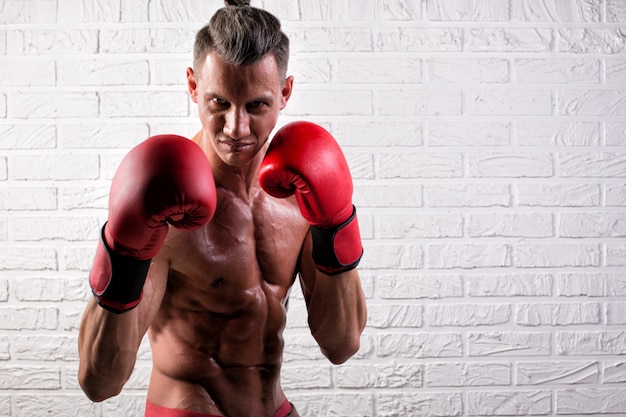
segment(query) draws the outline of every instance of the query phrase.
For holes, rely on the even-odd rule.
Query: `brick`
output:
[[[468,397],[467,408],[469,415],[492,416],[498,416],[549,415],[551,410],[552,394],[550,391],[500,391],[489,390],[491,391],[471,391],[467,393]]]
[[[617,330],[595,331],[592,330],[588,331],[565,331],[556,333],[557,355],[570,356],[622,355],[626,353],[626,332]]]
[[[610,414],[621,413],[626,409],[626,389],[596,388],[574,388],[566,390],[562,389],[556,391],[556,413],[560,415],[583,414],[593,414],[598,415],[602,413]]]
[[[428,144],[430,147],[449,146],[506,146],[511,144],[511,133],[510,135],[511,124],[507,122],[499,122],[495,121],[487,123],[481,122],[435,122],[429,123],[427,133]]]
[[[616,243],[614,244],[610,243],[606,245],[606,266],[626,266],[626,244]]]
[[[372,184],[358,186],[354,191],[353,200],[354,204],[358,207],[419,207],[423,206],[422,191],[422,184],[384,184],[380,185]]]
[[[509,207],[511,204],[511,191],[509,185],[493,183],[487,185],[479,184],[464,183],[455,185],[445,184],[429,185],[425,186],[425,202],[427,207]]]
[[[508,4],[502,3],[491,3],[487,2],[479,3],[463,3],[461,4],[454,0],[428,0],[426,3],[428,19],[434,21],[469,21],[478,22],[509,21],[509,9]]]
[[[579,83],[600,84],[600,64],[598,60],[573,59],[562,59],[558,60],[550,59],[516,59],[515,62],[516,81],[520,83],[541,83],[556,84]]]
[[[0,395],[0,416],[3,417],[11,417],[11,407],[12,407],[11,403],[12,403],[11,399],[12,397],[8,395]]]
[[[382,0],[378,3],[379,7],[375,10],[378,12],[378,19],[385,21],[402,21],[419,20],[422,18],[421,9],[421,4],[409,2],[408,3],[402,0]]]
[[[525,274],[513,273],[511,274],[469,274],[464,276],[468,286],[468,294],[472,297],[499,297],[548,296],[552,295],[552,287],[555,277],[551,274]]]
[[[617,213],[560,213],[559,232],[560,236],[570,238],[595,237],[626,237],[626,215]]]
[[[9,338],[6,336],[1,336],[0,339],[0,360],[2,361],[6,361],[10,359],[11,359],[10,344]]]
[[[305,52],[309,53],[314,52],[369,52],[373,50],[371,29],[368,27],[299,27],[297,31],[285,30],[290,39],[290,45],[293,45],[293,53]]]
[[[37,415],[52,415],[68,417],[97,417],[101,416],[99,404],[93,403],[83,394],[71,395],[73,394],[52,394],[48,393],[44,395],[38,394],[31,394],[15,395],[15,409],[17,413],[14,417],[27,417]]]
[[[7,116],[7,98],[6,94],[0,94],[0,118],[6,118]]]
[[[154,53],[179,53],[182,51],[188,52],[191,47],[192,40],[194,39],[196,30],[186,27],[180,27],[176,28],[159,28],[145,29],[141,28],[127,29],[100,29],[99,46],[100,53],[111,54]]]
[[[46,248],[39,248],[33,249],[33,246],[25,247],[14,246],[10,247],[3,247],[0,253],[0,271],[17,271],[21,270],[32,271],[57,270],[57,254],[54,249]]]
[[[10,124],[6,125],[0,125],[0,134],[2,138],[0,142],[0,149],[51,149],[56,147],[57,141],[56,128],[52,125],[19,125]]]
[[[620,59],[612,60],[614,59],[605,59],[605,72],[606,82],[609,84],[622,84],[626,76],[626,60]]]
[[[399,275],[384,274],[376,276],[376,290],[379,297],[383,299],[390,299],[394,300],[405,299],[418,299],[425,298],[438,299],[451,297],[454,298],[462,297],[463,293],[463,284],[462,277],[456,274],[438,275]]]
[[[532,362],[521,362],[517,364],[516,380],[519,385],[546,385],[569,384],[598,384],[600,377],[600,370],[599,363],[594,361],[577,362],[571,361],[537,361]]]
[[[619,146],[626,145],[626,123],[606,123],[606,145],[611,146]]]
[[[430,392],[426,393],[413,392],[409,393],[382,393],[377,395],[377,417],[412,416],[424,415],[431,416],[458,416],[462,415],[463,407],[463,402],[461,393],[455,392]]]
[[[513,257],[515,266],[523,268],[558,267],[575,267],[596,266],[600,266],[600,253],[598,245],[588,244],[554,243],[536,244],[527,243],[515,245]]]
[[[0,23],[5,24],[19,24],[42,23],[51,23],[56,21],[57,13],[57,8],[55,0],[31,0],[26,2],[22,0],[6,0],[3,4],[3,9],[0,15]]]
[[[7,159],[4,157],[0,157],[0,180],[5,181],[3,180],[7,180],[8,176],[8,169]]]
[[[330,388],[332,385],[331,371],[330,367],[316,366],[291,366],[284,368],[281,372],[281,386],[289,390],[315,389],[320,388]]]
[[[100,103],[101,115],[104,117],[183,117],[189,114],[188,93],[172,91],[133,91],[131,92],[106,92],[100,93]]]
[[[61,388],[60,368],[56,367],[15,366],[0,366],[0,389],[9,390],[7,389],[16,390],[33,389],[48,390]]]
[[[467,92],[467,113],[474,115],[509,115],[548,116],[552,114],[552,94],[550,90],[502,89],[488,89],[484,89],[476,90],[472,89]]]
[[[0,86],[18,86],[22,87],[39,86],[52,86],[56,84],[56,67],[54,61],[39,61],[34,62],[28,61],[15,60],[13,61],[4,62],[0,69]]]
[[[626,296],[626,278],[621,273],[605,272],[564,272],[556,274],[556,295],[568,297],[603,297]]]
[[[62,187],[59,199],[59,205],[63,210],[86,209],[104,209],[108,208],[109,186],[92,188],[74,187]]]
[[[387,364],[345,365],[337,369],[337,387],[342,388],[420,388],[423,384],[423,365],[411,363],[403,364],[392,362]]]
[[[438,58],[426,60],[426,68],[428,76],[428,82],[443,83],[474,83],[497,84],[507,83],[511,81],[510,76],[510,66],[508,61],[500,59],[450,59]]]
[[[376,51],[383,52],[461,52],[463,33],[460,28],[414,28],[406,27],[395,28],[391,27],[387,28],[383,27],[375,33],[375,43]]]
[[[381,216],[378,220],[378,228],[377,237],[385,239],[403,239],[437,237],[461,237],[463,234],[463,217],[459,214],[447,214],[419,213],[421,214],[397,212],[392,217],[387,214]]]
[[[16,241],[34,241],[50,239],[60,239],[68,241],[79,241],[88,240],[94,236],[98,236],[100,226],[98,221],[92,217],[84,217],[73,216],[69,217],[17,217],[11,220],[10,226],[13,236]]]
[[[436,89],[412,90],[406,89],[402,90],[388,89],[378,93],[378,105],[377,109],[380,114],[384,116],[412,116],[416,114],[423,115],[437,116],[444,115],[460,115],[462,112],[462,94],[460,90],[448,90]]]
[[[440,269],[463,268],[468,269],[486,267],[506,267],[511,266],[512,262],[511,255],[511,247],[506,244],[477,244],[452,243],[448,244],[430,244],[427,251],[428,267],[435,269]]]
[[[552,214],[548,213],[495,213],[476,213],[468,215],[467,230],[468,236],[473,237],[553,237],[553,223]]]
[[[197,22],[206,23],[203,19],[207,19],[219,8],[224,6],[224,3],[218,0],[191,0],[183,2],[171,2],[167,0],[149,1],[143,0],[149,4],[142,4],[148,11],[148,5],[150,6],[150,20],[157,22]],[[126,6],[122,2],[122,7]]]
[[[73,361],[78,359],[78,347],[77,337],[72,336],[48,335],[40,336],[15,336],[13,343],[14,358],[20,360],[67,361]]]
[[[622,2],[619,0],[607,0],[606,5],[606,21],[612,23],[622,22],[626,22],[626,10],[624,10]]]
[[[427,306],[425,315],[428,325],[434,327],[445,327],[458,326],[462,327],[489,326],[504,324],[508,323],[511,318],[511,307],[506,304],[437,304]]]
[[[465,44],[468,52],[517,52],[528,53],[532,52],[537,53],[550,51],[552,40],[552,33],[551,29],[541,28],[474,28],[466,31],[466,35]]]
[[[512,3],[511,17],[514,21],[533,22],[559,22],[582,23],[592,23],[600,22],[601,14],[601,5],[596,2],[589,2],[585,0],[575,0],[564,2],[551,0],[547,1],[534,1],[516,2]]]
[[[187,83],[185,68],[181,63],[181,59],[170,59],[168,60],[162,59],[160,60],[155,60],[152,68],[146,68],[148,76],[152,84],[157,85],[177,86],[186,87]]]
[[[453,362],[449,363],[436,363],[426,365],[425,372],[425,379],[427,387],[454,387],[477,386],[504,386],[511,385],[512,379],[512,366],[508,363],[498,362],[494,363],[488,362]]]
[[[333,81],[348,84],[354,83],[365,84],[379,83],[392,84],[404,83],[411,84],[420,83],[422,78],[421,59],[399,58],[386,58],[349,58],[338,60],[337,64],[333,68]]]
[[[64,60],[59,62],[59,84],[67,86],[108,86],[131,85],[148,85],[150,76],[148,62],[144,60],[105,60],[84,59],[80,60]]]
[[[373,394],[367,393],[360,394],[348,393],[327,394],[313,393],[308,394],[298,394],[290,395],[289,398],[296,406],[298,413],[302,416],[309,416],[329,417],[333,416],[352,417],[374,417],[374,403]]]
[[[59,180],[63,181],[96,179],[99,175],[99,160],[97,155],[59,155],[52,154],[48,155],[33,155],[15,156],[12,161],[11,168],[11,175],[14,180]]]
[[[130,417],[141,416],[145,415],[146,398],[144,393],[139,395],[133,394],[123,393],[102,403],[102,416]]]
[[[57,208],[57,187],[5,187],[0,189],[0,210],[53,210]]]
[[[601,320],[600,315],[601,314],[600,305],[596,303],[575,303],[531,303],[521,304],[516,307],[516,323],[523,326],[561,326],[572,325],[595,324],[600,324]]]
[[[66,248],[60,252],[60,258],[65,270],[74,271],[88,271],[91,269],[93,258],[97,245],[97,241],[100,236],[100,229],[104,222],[97,224],[99,225],[96,233],[90,236],[91,243],[85,247],[70,247]]]
[[[450,152],[408,152],[382,152],[378,153],[377,158],[378,163],[377,170],[379,178],[389,179],[396,178],[458,178],[462,176],[463,170],[463,161],[462,154]]]
[[[289,63],[289,74],[296,74],[296,82],[299,84],[327,84],[331,82],[332,76],[331,72],[332,68],[330,61],[328,59],[312,58],[305,58],[293,57]],[[177,62],[178,68],[180,66]]]
[[[9,296],[9,284],[8,280],[2,279],[0,281],[0,300],[1,302],[5,302],[8,300]]]
[[[368,306],[368,317],[367,322],[370,327],[383,329],[392,328],[417,328],[421,327],[423,322],[422,315],[423,308],[419,305],[407,304],[395,304],[391,305],[383,304],[374,304],[370,303]]]
[[[581,54],[589,53],[612,54],[623,53],[626,49],[626,40],[620,30],[615,28],[558,28],[559,34],[557,48],[558,52]]]
[[[21,278],[16,282],[15,289],[15,295],[18,300],[23,301],[60,301],[63,299],[64,285],[64,281],[56,278]]]
[[[626,90],[560,90],[558,94],[558,103],[557,103],[559,115],[566,116],[626,116]]]
[[[337,116],[346,115],[371,115],[373,112],[373,101],[372,92],[367,90],[338,90],[321,89],[307,90],[301,89],[291,97],[289,104],[285,111],[288,115],[297,116],[322,115],[333,115]]]
[[[58,4],[58,23],[71,23],[114,22],[119,22],[120,10],[120,2],[113,0],[86,1],[82,0],[67,0]]]
[[[600,187],[596,184],[588,184],[580,183],[574,184],[553,182],[549,184],[537,184],[523,183],[515,185],[517,192],[517,201],[519,206],[546,207],[594,207],[600,205]]]
[[[626,362],[620,361],[604,361],[602,364],[602,369],[603,381],[605,384],[618,383],[626,383]]]
[[[45,307],[0,307],[0,329],[7,330],[36,330],[40,329],[47,330],[54,330],[58,328],[58,309]]]
[[[605,177],[623,178],[626,177],[626,155],[622,153],[608,152],[595,152],[575,153],[563,153],[558,155],[557,171],[560,177],[596,178]]]
[[[592,122],[538,122],[540,121],[526,122],[522,121],[517,123],[516,122],[517,146],[597,146],[601,144],[600,129],[600,124]]]
[[[626,302],[607,302],[605,306],[606,310],[606,325],[622,325],[626,324]]]
[[[463,342],[460,334],[447,332],[443,333],[413,332],[414,333],[386,334],[380,334],[378,337],[378,356],[382,357],[405,358],[430,358],[461,357],[463,354]]]
[[[96,93],[87,92],[41,93],[34,93],[10,94],[11,106],[11,116],[18,118],[41,119],[55,118],[98,117],[98,98]]]
[[[7,31],[7,50],[9,54],[26,55],[46,55],[77,54],[94,54],[98,52],[98,30],[92,29],[41,30],[15,29]]]
[[[106,123],[77,123],[65,124],[61,123],[57,126],[59,147],[70,149],[87,149],[91,148],[98,149],[105,149],[112,148],[120,150],[128,149],[139,144],[150,136],[149,126],[145,123],[113,123],[109,121]]]
[[[490,332],[470,332],[468,335],[468,353],[470,357],[497,356],[513,357],[526,356],[545,356],[551,354],[551,344],[552,336],[550,332],[496,331]]]
[[[370,244],[366,242],[364,246],[365,255],[362,260],[362,265],[367,269],[412,269],[421,268],[423,264],[423,251],[421,246],[413,244]]]

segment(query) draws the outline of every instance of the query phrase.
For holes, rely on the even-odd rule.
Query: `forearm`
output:
[[[357,269],[336,275],[329,276],[317,271],[315,283],[308,307],[309,325],[313,336],[316,340],[325,356],[332,362],[338,364],[344,362],[357,352],[360,346],[360,337],[366,323],[367,315],[365,301]]]
[[[138,326],[137,308],[123,314],[114,314],[102,308],[92,299],[86,309],[81,324],[79,336],[79,382],[86,395],[93,401],[101,401],[116,395],[120,392],[133,370],[140,341]]]

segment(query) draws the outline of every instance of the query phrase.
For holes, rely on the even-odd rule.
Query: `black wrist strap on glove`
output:
[[[328,275],[335,275],[352,270],[357,267],[361,259],[363,252],[356,213],[356,209],[353,205],[353,211],[351,216],[343,223],[333,227],[325,228],[311,225],[311,229],[313,244],[313,259],[317,268],[322,272]]]
[[[144,285],[152,259],[140,260],[115,253],[108,245],[105,240],[103,227],[101,233],[101,238],[96,253],[93,266],[89,278],[92,291],[98,304],[107,310],[119,314],[128,311],[136,307],[141,300]]]

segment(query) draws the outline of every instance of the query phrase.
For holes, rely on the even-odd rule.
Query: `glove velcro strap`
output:
[[[128,311],[136,307],[142,299],[143,288],[152,259],[142,260],[120,255],[111,250],[104,237],[104,226],[96,253],[92,269],[90,273],[89,280],[92,291],[98,304],[105,309],[118,314]]]
[[[356,213],[356,208],[353,207],[353,213],[346,221],[339,225],[328,228],[324,228],[316,226],[311,226],[311,230],[313,243],[313,258],[317,268],[322,272],[328,275],[334,275],[349,271],[357,267],[361,259],[363,252]]]

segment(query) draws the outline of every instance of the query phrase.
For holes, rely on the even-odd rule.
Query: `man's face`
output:
[[[293,80],[292,76],[286,79],[281,77],[273,56],[268,55],[256,63],[246,66],[236,66],[228,63],[212,51],[207,57],[203,64],[195,73],[190,67],[187,71],[188,85],[192,100],[198,105],[198,111],[203,130],[203,138],[215,151],[222,161],[231,166],[243,166],[252,160],[266,142],[277,121],[280,111],[285,107],[291,93]]]

